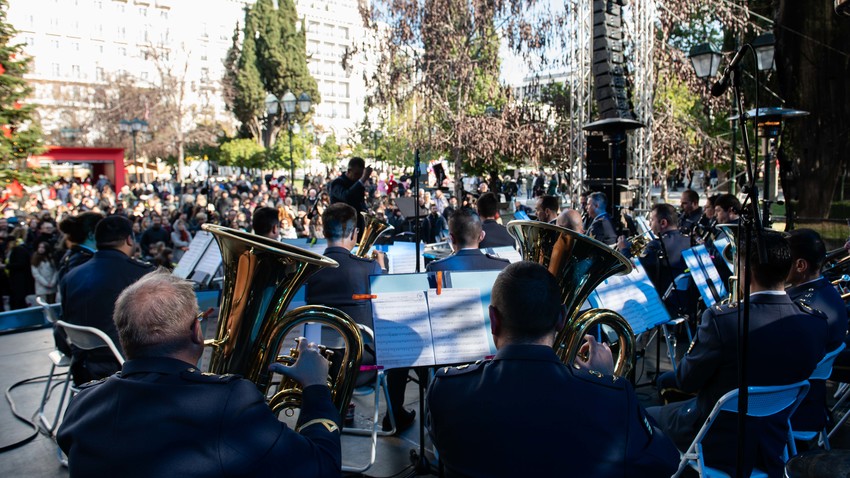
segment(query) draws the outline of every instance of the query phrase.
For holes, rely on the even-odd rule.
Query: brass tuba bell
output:
[[[360,239],[357,245],[357,251],[355,255],[362,258],[366,258],[373,245],[381,235],[394,229],[393,227],[386,222],[380,220],[376,216],[361,212],[361,214],[366,222]]]
[[[330,379],[332,398],[337,408],[343,415],[350,401],[362,357],[363,341],[357,324],[346,314],[336,309],[320,306],[305,306],[286,312],[296,292],[312,274],[325,267],[337,267],[338,263],[323,256],[267,238],[220,226],[207,224],[202,227],[215,237],[223,258],[224,278],[217,334],[215,339],[206,341],[206,345],[213,347],[209,368],[210,372],[218,374],[239,374],[255,383],[265,397],[268,393],[272,374],[267,368],[275,361],[290,363],[294,361],[291,357],[277,357],[283,338],[295,327],[308,322],[320,323],[334,329],[342,336],[345,343],[345,351],[338,375]],[[288,386],[269,399],[269,405],[275,413],[282,408],[292,408],[300,405],[300,387]]]
[[[507,224],[508,232],[517,240],[523,260],[539,263],[548,269],[557,279],[567,313],[566,325],[557,334],[554,345],[555,351],[564,363],[569,365],[574,361],[584,337],[591,328],[601,324],[612,327],[619,337],[620,349],[615,365],[615,376],[625,376],[632,367],[635,342],[633,331],[627,321],[618,313],[605,309],[592,309],[580,314],[582,305],[597,286],[609,276],[631,272],[633,266],[629,260],[603,243],[571,230],[537,221],[512,221]]]

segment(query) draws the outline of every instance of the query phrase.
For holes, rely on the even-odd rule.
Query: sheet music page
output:
[[[372,299],[376,357],[377,364],[385,367],[386,369],[435,365],[435,360],[427,300],[425,291],[413,291],[411,292],[388,292],[378,293],[376,298]]]
[[[296,239],[281,239],[281,242],[290,245],[292,245],[311,252],[323,255],[327,247],[327,243],[326,239],[315,239],[314,241],[310,241],[306,238],[300,238]]]
[[[621,314],[631,326],[635,334],[642,333],[670,320],[670,316],[639,260],[635,260],[635,267],[630,274],[621,276],[617,275],[608,278],[596,288],[590,299],[598,307],[609,309]]]
[[[708,277],[714,285],[721,299],[725,298],[727,294],[726,288],[712,259],[705,246],[701,246],[696,252],[699,259]]]
[[[207,248],[194,270],[208,274],[211,279],[215,274],[218,268],[222,263],[222,256],[217,242],[213,241]]]
[[[174,275],[183,279],[187,279],[189,277],[209,245],[214,239],[212,234],[202,230],[197,232],[190,244],[188,249],[181,258],[173,272]]]
[[[473,362],[491,354],[489,339],[490,332],[486,323],[480,297],[481,293],[480,289],[466,288],[443,288],[439,295],[435,289],[429,290],[427,295],[431,318],[431,327],[436,365],[444,365],[460,363]]]
[[[390,274],[414,273],[416,270],[415,243],[406,243],[398,242],[389,246],[387,254],[389,264],[388,268]],[[420,272],[425,270],[424,258],[421,254],[424,249],[424,244],[420,244],[420,254],[419,258],[420,264]]]
[[[683,251],[682,256],[705,304],[710,307],[715,304],[716,300],[709,284],[710,279],[706,267],[712,269],[717,275],[717,282],[713,283],[713,286],[722,299],[721,291],[725,292],[725,288],[720,280],[715,268],[708,255],[704,245],[700,245]],[[708,260],[707,264],[703,264],[699,256],[700,250],[704,252]]]
[[[522,257],[520,253],[514,248],[509,246],[501,246],[503,247],[488,248],[480,249],[483,253],[495,255],[495,256],[509,260],[511,264],[512,263],[522,261]]]

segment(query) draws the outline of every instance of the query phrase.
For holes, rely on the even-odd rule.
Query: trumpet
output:
[[[268,396],[272,375],[268,369],[272,362],[295,363],[294,353],[289,356],[278,356],[283,338],[297,326],[310,322],[318,323],[336,330],[343,338],[345,349],[338,374],[329,380],[333,402],[340,413],[344,415],[350,401],[362,358],[363,340],[357,324],[346,314],[336,309],[322,306],[304,306],[287,312],[287,307],[294,297],[296,292],[312,274],[325,267],[337,267],[338,263],[323,256],[267,238],[220,226],[205,224],[202,228],[211,233],[216,240],[222,253],[224,277],[218,327],[216,337],[204,343],[213,348],[208,371],[218,374],[234,373],[254,382],[264,396]],[[282,387],[268,401],[273,412],[301,406],[301,389],[297,384],[284,381]]]
[[[619,337],[620,350],[615,365],[615,376],[626,376],[632,367],[635,342],[633,331],[627,321],[618,313],[604,309],[593,309],[580,314],[581,306],[600,283],[612,275],[629,273],[634,268],[629,260],[603,243],[571,230],[535,221],[512,221],[507,224],[508,232],[517,240],[523,259],[544,265],[557,279],[568,315],[565,325],[557,334],[554,346],[556,353],[565,364],[571,364],[576,357],[584,336],[596,326],[603,325],[611,327]]]

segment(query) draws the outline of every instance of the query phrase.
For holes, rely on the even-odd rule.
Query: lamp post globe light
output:
[[[704,43],[693,46],[690,50],[688,55],[697,77],[706,80],[716,75],[722,55],[709,43]]]
[[[775,68],[775,37],[773,33],[765,33],[755,38],[751,44],[756,53],[757,61],[757,67],[760,72]]]
[[[292,120],[297,108],[302,114],[308,113],[312,105],[312,101],[308,93],[302,92],[297,98],[291,91],[287,91],[280,100],[273,94],[269,93],[265,99],[266,112],[271,117],[278,114],[279,106],[282,106],[285,120],[289,136],[290,176],[290,184],[294,185],[295,178],[292,139],[293,132],[298,133],[301,125],[293,124]],[[271,128],[270,124],[264,141],[267,148],[270,146]],[[297,125],[297,131],[294,130]]]
[[[133,150],[133,161],[136,183],[138,184],[140,179],[139,174],[138,167],[136,163],[137,158],[136,149],[136,140],[139,132],[146,132],[148,129],[148,124],[146,121],[135,118],[132,120],[127,120],[123,119],[119,121],[119,130],[130,134],[132,138]]]

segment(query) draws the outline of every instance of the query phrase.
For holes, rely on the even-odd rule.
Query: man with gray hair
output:
[[[127,360],[121,372],[101,381],[88,384],[72,399],[57,436],[57,443],[68,456],[71,476],[260,476],[265,475],[308,476],[339,476],[341,467],[339,420],[327,386],[328,362],[319,353],[315,344],[302,342],[296,363],[290,367],[274,363],[270,368],[298,381],[303,387],[303,404],[294,432],[275,417],[254,383],[234,375],[203,374],[196,367],[205,347],[200,315],[191,283],[161,270],[146,276],[122,292],[115,305],[114,319]]]
[[[587,206],[588,217],[593,218],[587,229],[588,235],[595,239],[608,245],[616,244],[617,240],[617,236],[613,222],[607,212],[607,196],[601,192],[594,192],[588,197]]]

